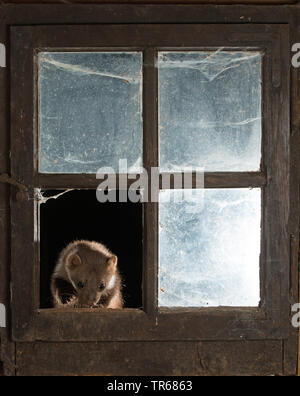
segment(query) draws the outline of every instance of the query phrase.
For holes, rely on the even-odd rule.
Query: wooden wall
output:
[[[295,0],[184,0],[186,1],[180,0],[1,0],[0,4],[60,4],[58,3],[66,4],[73,4],[77,3],[86,4],[221,4],[225,5],[250,4],[264,5],[289,4],[294,4],[300,1]]]
[[[19,360],[19,367],[21,374],[33,374],[32,369],[38,370],[34,374],[44,374],[45,367],[50,367],[52,373],[56,373],[56,361],[51,359],[52,353],[60,347],[55,344],[43,344],[35,345],[25,344],[19,345],[18,353],[15,355],[15,345],[10,342],[10,337],[7,330],[1,329],[0,358],[4,361],[7,375],[13,375],[15,371],[14,363],[11,359],[12,356],[17,356]],[[264,4],[294,4],[299,2],[291,0],[153,0],[43,0],[0,0],[0,42],[5,42],[7,38],[7,25],[1,21],[11,18],[18,24],[22,24],[22,19],[10,15],[2,14],[1,5],[10,3],[19,4],[28,4],[33,3],[48,4],[94,3],[145,4],[161,4],[166,3],[183,4],[261,4],[266,15]],[[9,301],[9,242],[5,230],[9,229],[9,187],[0,184],[0,195],[6,198],[0,201],[0,301]],[[236,374],[246,373],[251,374],[253,360],[260,364],[258,357],[265,353],[269,355],[269,366],[260,367],[261,373],[266,375],[274,373],[280,365],[276,360],[280,354],[295,353],[289,350],[289,342],[283,351],[283,343],[279,342],[261,342],[251,343],[251,346],[245,343],[244,347],[250,352],[240,363],[241,370]],[[228,349],[228,357],[218,343],[196,343],[192,342],[186,344],[184,348],[189,347],[196,363],[199,351],[203,351],[204,360],[211,362],[211,374],[218,375],[234,370],[233,364],[229,357],[231,353]],[[187,373],[184,361],[180,360],[180,343],[166,345],[165,356],[159,347],[155,353],[155,344],[144,343],[141,347],[145,357],[150,350],[156,355],[157,360],[164,359],[165,363],[170,365],[170,369],[178,370],[178,374]],[[0,74],[0,132],[10,129],[7,113],[4,109],[9,101],[9,89],[8,84],[9,74],[7,69],[1,69]],[[0,173],[9,173],[9,139],[5,133],[0,133]],[[71,359],[72,353],[72,344],[69,344],[65,352],[67,368],[72,372],[78,369],[76,362]],[[83,355],[86,359],[87,372],[81,374],[89,374],[88,369],[89,359],[96,356],[87,344],[82,344]],[[142,359],[137,359],[130,361],[130,356],[128,366],[132,369],[132,373],[139,373],[139,369],[146,362]],[[57,20],[60,24],[59,16],[47,17],[46,14],[40,17],[40,23],[53,23]],[[122,359],[130,354],[127,343],[119,343]],[[107,359],[102,374],[117,374]],[[249,15],[252,15],[253,20],[259,19],[260,11],[258,7],[249,9]],[[97,346],[105,348],[108,357],[113,353],[114,346],[109,343]],[[203,365],[196,368],[199,375],[208,373],[204,361]],[[29,12],[26,16],[27,23],[34,23],[34,18]],[[285,367],[279,374],[292,373],[293,368]],[[292,15],[293,11],[288,11],[285,7],[282,18]],[[280,10],[278,16],[274,15],[275,22],[281,22]],[[34,362],[36,356],[39,357],[40,366]],[[300,121],[296,116],[295,124],[298,128]],[[300,22],[300,7],[297,13]],[[31,369],[28,363],[33,358]],[[296,83],[300,84],[299,75]],[[300,374],[300,358],[299,360],[299,376]],[[0,376],[2,366],[0,361]],[[300,356],[300,342],[299,344],[299,358]],[[34,15],[40,15],[37,11]],[[44,361],[46,355],[48,361]],[[236,345],[232,345],[233,350]],[[223,371],[219,369],[223,366]],[[171,351],[172,355],[167,354]]]

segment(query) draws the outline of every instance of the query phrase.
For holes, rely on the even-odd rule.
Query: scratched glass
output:
[[[221,306],[240,307],[258,307],[260,300],[260,278],[259,274],[261,230],[261,189],[208,189],[189,191],[191,198],[181,202],[182,190],[172,190],[160,192],[159,227],[159,307],[217,307]]]
[[[142,52],[82,53],[44,53],[40,54],[39,58],[40,132],[40,158],[39,165],[41,173],[96,173],[99,168],[108,167],[113,168],[117,173],[119,168],[119,159],[128,159],[128,173],[137,173],[142,165],[142,138],[143,134],[142,105]]]
[[[261,114],[262,54],[258,52],[239,51],[233,52],[218,50],[219,51],[187,52],[160,52],[158,61],[159,73],[159,117],[160,139],[160,166],[162,171],[180,171],[190,168],[203,168],[207,171],[259,171],[261,162]]]

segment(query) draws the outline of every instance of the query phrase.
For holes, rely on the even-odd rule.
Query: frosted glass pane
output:
[[[142,163],[142,53],[130,53],[126,52],[102,53],[40,53],[40,71],[40,172],[45,173],[96,173],[100,167],[112,167],[117,172],[119,168],[119,159],[128,159],[129,173],[138,171]]]
[[[260,299],[260,282],[259,273],[261,226],[261,189],[246,189],[189,190],[193,197],[194,202],[180,202],[182,190],[164,191],[160,193],[159,264],[159,306],[172,307],[209,307],[227,306],[244,307],[258,307]]]
[[[262,55],[257,52],[233,52],[223,51],[207,52],[163,52],[159,54],[159,114],[160,136],[160,166],[162,171],[184,170],[190,167],[203,168],[207,171],[256,171],[260,169],[261,157],[261,77]]]

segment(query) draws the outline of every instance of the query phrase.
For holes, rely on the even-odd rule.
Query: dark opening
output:
[[[50,279],[60,252],[72,241],[81,239],[100,242],[109,248],[119,259],[119,269],[122,275],[124,284],[123,291],[126,308],[142,308],[142,215],[143,211],[141,203],[99,203],[96,198],[96,191],[83,190],[68,192],[57,199],[52,199],[40,205],[40,233],[41,237],[40,252],[40,267],[41,271],[40,308],[52,308],[50,285]],[[49,197],[57,195],[62,191],[48,191],[42,195]]]

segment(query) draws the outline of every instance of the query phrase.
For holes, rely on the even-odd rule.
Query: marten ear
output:
[[[116,270],[118,260],[117,256],[113,256],[107,260],[108,268],[109,270],[114,271]]]
[[[73,271],[78,268],[78,267],[82,265],[82,262],[80,258],[77,254],[71,254],[67,260],[67,265],[66,263],[67,268],[71,271]]]

